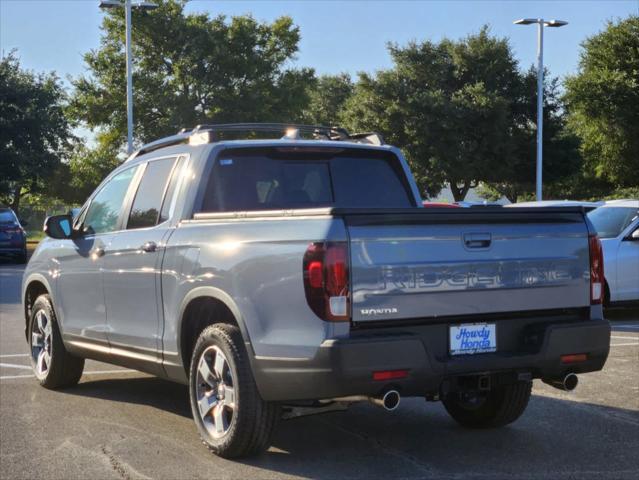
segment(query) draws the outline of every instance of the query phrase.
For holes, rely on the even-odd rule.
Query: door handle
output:
[[[488,248],[491,244],[492,241],[490,233],[471,233],[467,234],[464,234],[464,245],[468,248]]]
[[[144,243],[143,247],[142,245],[142,250],[145,252],[149,253],[154,252],[157,250],[157,245],[155,242],[151,241]]]
[[[94,247],[90,252],[91,257],[97,258],[102,257],[105,253],[105,251],[103,247]]]

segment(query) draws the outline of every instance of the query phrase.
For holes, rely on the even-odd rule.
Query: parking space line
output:
[[[127,369],[122,369],[120,370],[113,370],[91,371],[83,372],[83,375],[92,375],[104,374],[127,373],[142,373],[135,370]],[[0,380],[10,379],[27,378],[31,378],[35,375],[31,374],[29,375],[16,375],[0,376]],[[30,367],[27,368],[31,369]]]
[[[611,338],[616,339],[639,339],[639,336],[633,335],[624,336],[620,335],[611,335],[610,339]]]
[[[33,368],[29,366],[20,365],[5,363],[0,363],[0,367],[12,368],[19,369],[25,369],[30,370]]]
[[[628,343],[612,344],[609,346],[613,347],[630,346],[639,346],[639,342],[634,342],[632,343]]]
[[[0,358],[21,357],[27,357],[30,355],[26,353],[21,353],[19,354],[4,354],[0,355]]]

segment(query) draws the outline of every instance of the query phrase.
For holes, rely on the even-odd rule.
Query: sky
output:
[[[562,77],[575,72],[578,66],[581,41],[605,28],[606,21],[639,13],[639,0],[466,1],[403,1],[342,1],[288,0],[282,1],[252,0],[192,0],[187,7],[188,12],[208,12],[212,15],[223,14],[229,16],[249,13],[259,20],[270,21],[282,15],[289,15],[300,28],[302,37],[299,52],[293,64],[298,66],[313,67],[320,74],[370,72],[392,65],[385,45],[389,42],[404,44],[412,40],[439,40],[445,37],[456,39],[478,31],[485,24],[490,25],[492,34],[510,38],[514,53],[523,69],[536,62],[536,31],[534,26],[513,26],[513,20],[524,17],[565,20],[570,24],[561,28],[545,29],[544,63],[552,75]],[[102,13],[96,0],[0,0],[0,50],[5,54],[16,48],[23,67],[37,71],[55,71],[63,79],[85,73],[82,53],[99,46]]]

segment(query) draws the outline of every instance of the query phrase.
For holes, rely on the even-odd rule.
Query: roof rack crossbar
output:
[[[229,124],[201,124],[190,130],[183,128],[175,135],[169,136],[144,145],[128,157],[125,161],[129,161],[139,156],[161,148],[189,142],[196,138],[200,140],[196,143],[209,143],[215,141],[216,133],[227,132],[267,132],[285,134],[290,130],[296,130],[301,133],[311,134],[316,139],[322,139],[336,141],[351,141],[376,145],[383,145],[384,141],[381,135],[373,132],[349,134],[347,130],[341,127],[287,123],[231,123]]]
[[[236,132],[240,131],[249,132],[273,132],[284,133],[290,129],[294,129],[304,133],[316,135],[323,135],[333,139],[349,139],[349,134],[343,127],[285,123],[234,123],[232,124],[205,124],[196,126],[190,133],[196,133],[203,130],[208,130],[214,132]]]

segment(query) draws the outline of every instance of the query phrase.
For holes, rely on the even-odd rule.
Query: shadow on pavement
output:
[[[492,477],[525,473],[533,478],[549,474],[554,477],[594,477],[602,473],[614,478],[633,477],[639,470],[639,456],[628,453],[639,449],[639,411],[534,395],[525,414],[515,423],[499,430],[467,430],[460,427],[449,418],[440,404],[427,403],[416,398],[402,400],[402,406],[395,412],[387,412],[367,404],[353,405],[349,411],[312,416],[281,422],[276,431],[269,451],[255,458],[239,460],[245,466],[285,474],[316,478],[354,477],[358,478],[457,475]],[[152,377],[86,381],[64,393],[126,403],[140,404],[170,412],[190,420],[191,415],[187,387]],[[200,455],[208,462],[205,449]],[[211,467],[218,461],[211,456]],[[193,436],[198,435],[193,424]]]
[[[188,396],[188,388],[183,385],[154,377],[117,379],[89,380],[85,376],[80,384],[72,388],[61,390],[61,393],[132,404],[140,404],[170,412],[177,415],[192,419]]]
[[[614,321],[633,321],[639,320],[639,307],[631,306],[633,307],[623,307],[609,308],[605,310],[605,318],[612,322],[614,327]]]

